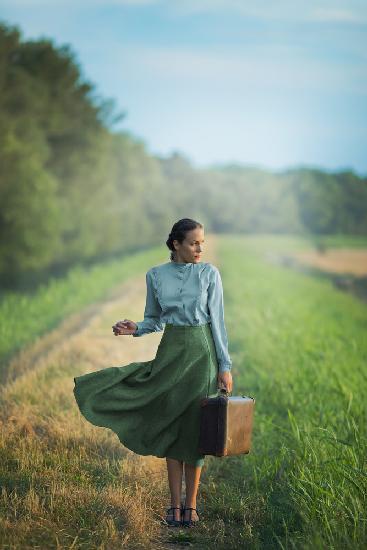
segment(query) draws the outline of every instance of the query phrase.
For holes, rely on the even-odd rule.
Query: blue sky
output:
[[[116,128],[127,130],[145,142],[149,152],[164,155],[176,151],[183,152],[196,167],[218,163],[236,162],[275,169],[301,165],[317,166],[330,170],[350,168],[367,175],[367,2],[358,0],[322,0],[318,1],[260,0],[256,2],[235,0],[0,0],[0,20],[20,28],[24,39],[51,38],[57,47],[69,43],[85,77],[96,85],[96,94],[116,100],[118,109],[126,112],[126,117]]]

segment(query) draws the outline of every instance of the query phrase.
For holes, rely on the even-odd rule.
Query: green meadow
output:
[[[282,249],[282,239],[255,238],[249,239],[233,238],[222,242],[219,253],[225,285],[226,316],[234,363],[235,393],[253,395],[256,399],[256,418],[254,428],[252,453],[244,457],[234,457],[216,464],[211,476],[214,481],[218,471],[225,480],[220,487],[232,505],[225,507],[228,521],[242,524],[243,547],[318,548],[363,548],[367,541],[366,525],[367,453],[366,440],[367,416],[366,411],[367,307],[355,298],[334,289],[330,281],[300,274],[283,267],[270,267],[263,262],[264,251]],[[343,246],[351,246],[346,240]]]
[[[161,529],[158,518],[167,502],[166,478],[148,473],[142,459],[132,460],[111,432],[93,427],[80,418],[72,393],[72,378],[89,367],[82,355],[71,364],[69,357],[3,384],[1,405],[0,476],[2,490],[0,501],[0,538],[4,548],[71,548],[75,549],[162,548],[183,547],[229,549],[316,549],[361,549],[367,546],[367,446],[366,371],[367,349],[367,306],[355,297],[336,289],[327,278],[313,277],[267,261],[267,255],[311,247],[307,240],[290,237],[217,235],[215,253],[224,285],[225,317],[233,366],[233,395],[251,394],[256,399],[252,449],[248,455],[218,458],[207,456],[202,475],[197,504],[202,511],[200,525],[193,530]],[[64,279],[53,282],[29,296],[14,294],[4,298],[0,305],[2,370],[6,373],[8,360],[14,353],[86,306],[112,295],[116,286],[143,274],[149,266],[165,261],[167,252],[160,247],[87,270],[80,268]],[[335,237],[335,246],[365,246],[365,239]],[[333,237],[327,237],[327,246],[333,246]]]
[[[5,379],[7,375],[7,365],[11,357],[19,350],[58,325],[63,320],[88,305],[108,298],[116,285],[121,284],[129,278],[149,268],[151,263],[155,261],[160,251],[156,248],[144,253],[131,255],[127,258],[117,259],[101,264],[96,264],[89,268],[82,265],[78,265],[70,269],[63,279],[53,278],[47,283],[42,284],[35,290],[31,292],[24,291],[20,292],[14,291],[7,292],[0,299],[0,359],[1,363],[0,378]]]

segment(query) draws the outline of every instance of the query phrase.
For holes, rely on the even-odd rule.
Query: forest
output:
[[[120,112],[113,99],[98,97],[94,84],[85,78],[74,53],[68,45],[57,48],[49,39],[24,40],[18,27],[0,23],[0,276],[3,286],[14,286],[32,274],[61,271],[80,262],[89,263],[165,242],[167,229],[179,218],[191,217],[204,223],[206,229],[218,233],[258,234],[263,233],[302,235],[319,237],[326,234],[367,235],[367,179],[351,171],[329,172],[317,168],[297,167],[276,173],[250,166],[230,165],[196,168],[184,154],[176,151],[165,157],[150,154],[143,140],[126,131],[116,130],[115,125],[126,117],[126,112]]]

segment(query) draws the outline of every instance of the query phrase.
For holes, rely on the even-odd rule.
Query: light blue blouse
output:
[[[137,330],[131,335],[137,337],[149,333],[162,331],[166,322],[175,325],[198,325],[210,322],[220,372],[231,371],[232,363],[228,350],[228,341],[224,318],[223,289],[221,277],[217,267],[209,263],[202,262],[194,263],[190,262],[180,263],[173,261],[169,262],[152,267],[146,274],[147,293],[144,320],[137,323]]]

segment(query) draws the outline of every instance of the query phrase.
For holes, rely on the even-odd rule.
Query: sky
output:
[[[117,110],[127,114],[113,129],[127,131],[145,142],[148,152],[162,156],[178,152],[184,155],[197,167],[235,163],[276,170],[299,166],[311,166],[328,170],[352,169],[361,175],[367,175],[367,2],[363,0],[258,0],[254,2],[234,0],[0,0],[0,21],[19,28],[24,40],[48,38],[58,47],[69,44],[86,80],[95,84],[95,95],[116,100]]]

